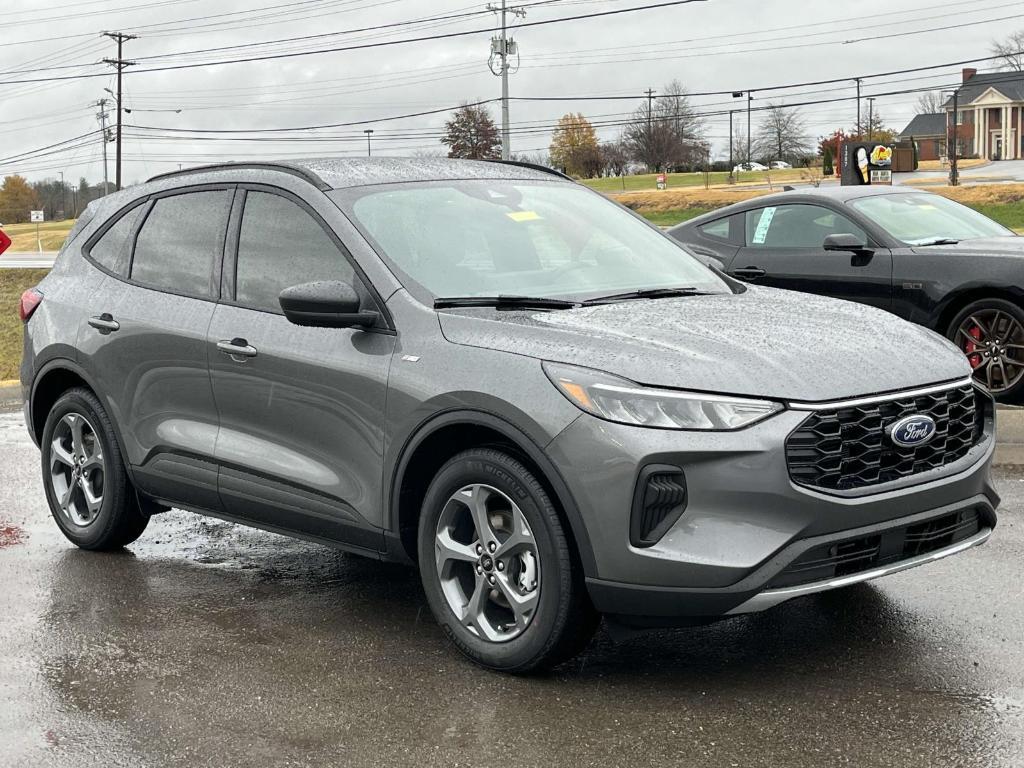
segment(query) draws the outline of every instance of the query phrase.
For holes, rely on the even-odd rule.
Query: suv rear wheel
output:
[[[63,533],[71,542],[84,549],[103,550],[120,548],[136,540],[146,528],[150,517],[142,512],[128,480],[123,461],[109,418],[97,398],[83,387],[68,391],[59,398],[48,415],[41,438],[42,473],[47,499],[52,515]]]
[[[418,549],[421,577],[433,614],[460,651],[484,667],[510,672],[524,672],[554,665],[569,658],[586,646],[600,619],[590,604],[579,567],[574,563],[558,513],[540,482],[521,462],[496,449],[473,449],[453,457],[441,468],[425,495],[418,535]]]

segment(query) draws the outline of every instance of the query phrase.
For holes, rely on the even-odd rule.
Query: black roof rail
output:
[[[164,173],[150,177],[147,182],[213,171],[228,170],[276,170],[294,175],[312,183],[323,192],[332,188],[315,173],[305,167],[288,163],[256,162],[228,162],[191,167]]]
[[[569,181],[576,183],[575,179],[555,169],[539,164],[522,161],[494,159],[496,160],[486,160],[486,161],[530,169],[547,174],[556,176]]]

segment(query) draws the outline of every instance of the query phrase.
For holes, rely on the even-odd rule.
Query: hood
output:
[[[911,248],[912,252],[925,254],[939,252],[972,256],[977,255],[999,255],[1024,257],[1024,237],[1009,236],[963,240],[955,244],[930,246],[919,246]]]
[[[884,311],[858,304],[789,291],[750,287],[742,294],[631,301],[562,311],[500,311],[486,307],[439,312],[441,328],[448,341],[603,370],[645,385],[810,402],[856,397],[940,383],[970,375],[971,370],[963,354],[941,336]]]

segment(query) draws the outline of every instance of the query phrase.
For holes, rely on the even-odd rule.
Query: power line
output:
[[[449,39],[491,32],[491,28],[479,28],[471,30],[466,30],[402,39],[310,50],[267,54],[256,56],[207,62],[191,62],[161,67],[153,67],[136,70],[138,74],[145,73],[186,69],[228,64],[247,63],[257,61],[273,60],[356,50],[363,50],[444,39]],[[518,28],[541,26],[624,14],[636,12],[703,2],[709,0],[665,0],[661,2],[627,8],[609,10],[523,23]],[[79,73],[81,74],[7,81],[0,81],[0,85],[5,85],[78,79],[100,76],[100,73]],[[187,55],[188,51],[180,54]]]

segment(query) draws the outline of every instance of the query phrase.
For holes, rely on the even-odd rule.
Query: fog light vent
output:
[[[687,503],[687,491],[684,473],[679,468],[665,465],[648,465],[640,472],[634,494],[630,528],[630,541],[634,547],[649,547],[656,543],[678,519],[684,511]]]

